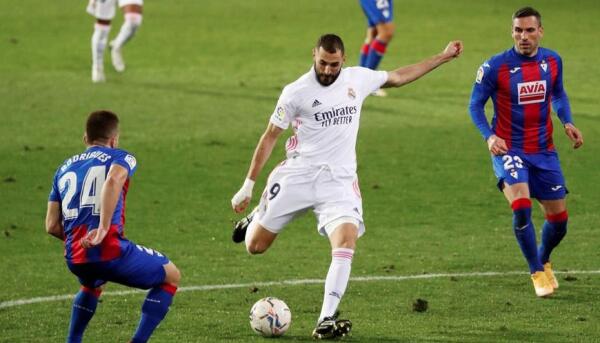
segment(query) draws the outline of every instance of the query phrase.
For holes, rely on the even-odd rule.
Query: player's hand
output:
[[[81,239],[81,244],[84,249],[88,249],[96,246],[102,243],[103,239],[104,239],[108,232],[108,230],[104,229],[94,229],[90,231],[89,231],[85,237]]]
[[[582,146],[583,144],[583,136],[581,132],[572,124],[568,123],[564,125],[565,131],[566,134],[573,143],[573,148],[576,149]]]
[[[252,190],[255,182],[250,179],[246,179],[243,185],[237,193],[235,194],[231,200],[231,204],[233,209],[236,213],[241,213],[246,209],[250,202],[252,195]]]
[[[491,135],[488,139],[487,142],[489,151],[495,156],[502,155],[506,154],[508,152],[508,148],[504,139],[500,138],[495,135]]]
[[[448,43],[442,54],[445,58],[448,61],[454,58],[457,58],[462,53],[463,49],[463,45],[462,41],[456,40]]]

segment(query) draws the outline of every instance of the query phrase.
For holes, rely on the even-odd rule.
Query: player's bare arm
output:
[[[569,123],[568,123],[564,125],[565,131],[566,134],[573,143],[573,149],[577,149],[583,145],[583,136],[579,129],[576,128],[573,124]]]
[[[108,173],[107,178],[102,188],[101,195],[101,203],[99,227],[95,230],[91,230],[85,238],[81,241],[83,248],[88,248],[99,245],[107,234],[111,224],[111,220],[123,188],[128,176],[128,172],[126,168],[116,164],[112,164]]]
[[[460,41],[450,41],[443,52],[442,52],[418,63],[407,66],[401,67],[395,70],[388,72],[388,81],[381,87],[385,88],[402,86],[416,80],[441,65],[458,57],[462,53],[463,47],[463,43]]]
[[[60,203],[56,201],[49,201],[47,208],[47,213],[45,221],[46,231],[49,234],[61,240],[64,240],[64,231],[61,214]]]
[[[250,202],[252,194],[252,189],[257,178],[270,156],[277,141],[283,131],[284,130],[270,123],[269,123],[265,131],[259,141],[255,150],[245,182],[241,189],[235,194],[231,201],[232,207],[237,214],[245,210]]]

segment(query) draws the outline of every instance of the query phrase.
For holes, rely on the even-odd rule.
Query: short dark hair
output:
[[[86,131],[87,141],[91,143],[99,140],[103,141],[108,140],[117,134],[118,130],[119,120],[116,114],[107,110],[100,110],[90,113],[86,123]]]
[[[541,15],[537,10],[531,7],[524,7],[519,9],[513,14],[512,19],[519,18],[534,16],[537,19],[539,26],[542,26]]]
[[[336,53],[339,49],[342,53],[343,56],[345,52],[344,45],[342,39],[338,36],[334,34],[324,34],[317,40],[316,48],[322,47],[326,51],[330,53]]]

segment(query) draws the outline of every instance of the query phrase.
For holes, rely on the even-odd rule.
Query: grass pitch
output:
[[[153,342],[238,342],[263,341],[251,331],[246,319],[250,306],[262,296],[280,296],[293,311],[292,329],[281,340],[308,341],[321,305],[322,283],[306,283],[263,286],[259,282],[308,279],[324,280],[330,259],[328,242],[317,235],[312,215],[304,216],[290,225],[266,255],[251,257],[230,242],[230,199],[242,183],[253,150],[283,87],[310,68],[310,51],[319,34],[335,31],[345,39],[349,65],[356,64],[366,25],[357,1],[147,1],[143,25],[134,40],[123,49],[129,69],[122,75],[112,72],[107,55],[107,84],[93,85],[90,80],[90,39],[93,19],[84,13],[85,2],[8,0],[0,2],[0,243],[1,302],[75,293],[79,285],[63,264],[61,244],[44,233],[43,225],[48,191],[54,170],[64,158],[84,149],[81,139],[85,117],[92,110],[108,107],[120,115],[122,122],[121,146],[136,154],[140,168],[132,180],[127,207],[127,237],[167,254],[183,272],[182,288],[168,316],[154,334]],[[541,45],[557,50],[564,59],[564,83],[570,97],[576,124],[587,138],[583,149],[573,151],[555,119],[555,137],[569,189],[570,232],[552,257],[562,286],[552,299],[535,299],[527,269],[511,231],[511,213],[501,194],[497,192],[486,146],[469,119],[467,107],[476,69],[486,58],[511,46],[510,15],[523,3],[515,1],[427,0],[407,3],[395,1],[396,35],[382,63],[385,70],[415,62],[441,51],[450,39],[463,39],[465,55],[413,84],[389,92],[389,98],[366,100],[357,149],[367,233],[359,242],[353,265],[352,277],[428,275],[444,272],[457,275],[403,280],[351,281],[340,308],[355,324],[351,342],[600,342],[598,310],[600,275],[573,272],[600,270],[598,244],[600,189],[598,185],[600,110],[598,104],[600,43],[598,39],[600,8],[595,1],[532,1],[542,14],[546,33]],[[70,313],[70,299],[0,308],[0,342],[64,342]],[[144,294],[110,295],[127,288],[110,284],[85,335],[87,341],[128,341],[135,328]],[[270,168],[283,158],[282,138],[255,189],[257,198]],[[247,284],[259,286],[191,291],[187,286]],[[426,312],[414,312],[411,304],[419,298],[429,301]],[[464,273],[516,271],[524,273],[468,277]],[[537,207],[533,213],[539,230],[542,219]],[[122,20],[118,15],[110,37],[115,35]]]

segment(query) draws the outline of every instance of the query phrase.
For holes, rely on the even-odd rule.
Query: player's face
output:
[[[345,61],[345,57],[339,49],[334,53],[328,52],[321,47],[313,49],[314,66],[318,82],[324,86],[328,86],[335,82]]]
[[[539,42],[543,35],[543,30],[535,16],[528,16],[530,17],[516,18],[513,20],[512,31],[512,36],[515,43],[515,47],[519,53],[528,56],[533,56],[537,53]]]

